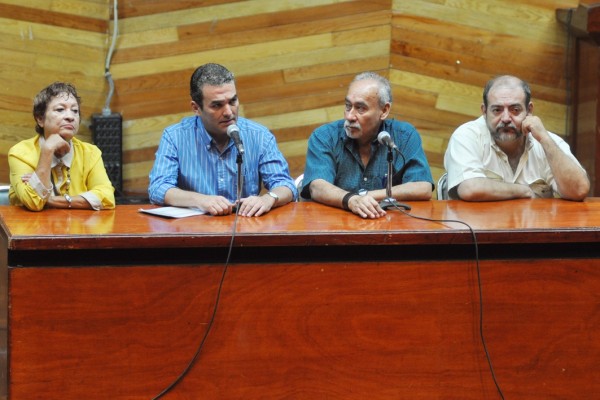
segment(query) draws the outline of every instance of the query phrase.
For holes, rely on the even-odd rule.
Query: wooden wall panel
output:
[[[479,115],[483,83],[496,74],[511,73],[530,81],[537,112],[551,130],[566,137],[566,86],[565,65],[566,31],[555,19],[555,9],[577,7],[578,0],[514,0],[508,8],[503,0],[447,0],[324,0],[304,1],[256,0],[246,1],[224,0],[131,0],[119,2],[119,38],[110,69],[117,86],[111,109],[124,117],[124,190],[130,194],[145,195],[155,152],[164,128],[190,114],[188,81],[194,69],[205,62],[221,62],[236,74],[239,95],[242,103],[241,114],[271,127],[295,177],[303,172],[307,139],[315,127],[343,116],[343,101],[349,81],[358,73],[370,69],[386,75],[392,83],[394,95],[393,116],[413,123],[419,129],[435,180],[443,171],[443,156],[449,136],[458,125]],[[110,43],[112,0],[30,0],[24,5],[19,0],[0,0],[0,56],[5,60],[0,66],[0,158],[4,160],[10,144],[34,134],[30,108],[33,95],[46,84],[59,79],[74,82],[84,97],[84,115],[100,112],[105,100],[104,58]],[[6,161],[0,163],[0,182],[8,179]],[[83,139],[91,137],[86,126],[82,130]]]
[[[401,0],[393,0],[390,78],[399,99],[406,90],[421,91],[435,98],[433,105],[419,112],[414,110],[401,111],[399,117],[415,123],[423,138],[435,180],[443,173],[443,155],[449,136],[458,125],[480,115],[483,87],[488,79],[500,74],[513,74],[527,80],[532,89],[534,112],[540,116],[548,129],[569,139],[566,129],[566,87],[565,62],[566,32],[555,19],[555,9],[574,6],[579,2],[563,0],[514,1],[508,8],[506,2],[498,0],[479,1],[469,0],[444,1],[438,0],[408,2]],[[396,109],[402,109],[403,105],[396,103]],[[438,147],[440,138],[444,142]]]
[[[37,92],[54,81],[66,81],[75,84],[82,99],[83,122],[79,132],[83,140],[90,141],[91,135],[88,127],[91,113],[100,112],[105,100],[104,64],[107,45],[107,36],[109,13],[108,0],[29,0],[25,2],[18,0],[0,0],[0,99],[0,182],[5,183],[9,181],[7,154],[10,147],[19,141],[35,135],[35,125],[32,115],[32,101]]]
[[[117,90],[114,105],[127,122],[124,159],[127,164],[124,176],[126,188],[132,192],[144,192],[156,148],[164,127],[190,114],[189,79],[194,69],[205,62],[220,62],[236,74],[238,91],[241,101],[241,114],[268,126],[276,134],[281,149],[288,160],[293,177],[303,172],[307,139],[314,128],[324,123],[343,117],[343,101],[348,83],[356,73],[366,70],[375,70],[386,73],[388,68],[391,31],[391,0],[377,1],[291,1],[257,0],[244,3],[244,7],[230,2],[198,4],[185,9],[159,2],[160,14],[152,13],[148,8],[130,18],[123,18],[121,45],[115,56],[111,70],[116,79]],[[165,33],[159,42],[144,41],[147,31],[151,36],[156,29]],[[144,2],[131,1],[127,6],[135,9]],[[173,41],[174,31],[178,38]]]

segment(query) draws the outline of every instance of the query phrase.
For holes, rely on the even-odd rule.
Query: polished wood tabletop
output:
[[[13,250],[40,249],[81,249],[99,247],[203,247],[228,245],[235,225],[236,240],[233,246],[273,246],[274,242],[265,239],[277,237],[276,245],[340,245],[359,244],[367,245],[388,244],[450,243],[470,243],[471,237],[467,224],[477,232],[479,243],[595,242],[600,240],[600,198],[589,198],[582,202],[574,202],[557,199],[539,199],[473,203],[454,200],[410,202],[411,209],[408,213],[390,209],[385,217],[378,219],[363,219],[347,211],[311,202],[298,202],[289,204],[260,217],[238,217],[236,224],[234,215],[216,217],[208,215],[172,219],[140,213],[139,208],[153,208],[153,205],[120,205],[114,210],[99,211],[51,209],[40,212],[31,212],[19,207],[0,206],[1,225],[8,237],[8,248]]]
[[[579,202],[540,199],[482,203],[455,201],[410,202],[411,212],[389,211],[383,219],[365,220],[349,212],[311,202],[292,203],[258,218],[198,216],[172,220],[138,212],[151,205],[121,205],[112,211],[51,210],[35,213],[16,207],[0,206],[0,377],[0,397],[9,391],[13,400],[38,398],[66,400],[151,399],[173,381],[189,363],[216,310],[213,327],[194,367],[166,399],[408,399],[498,400],[499,396],[484,354],[480,334],[482,325],[494,370],[507,399],[588,399],[600,392],[600,334],[599,325],[600,261],[600,199],[592,198]],[[476,263],[471,231],[463,224],[473,227],[484,256]],[[232,262],[225,264],[234,229]]]

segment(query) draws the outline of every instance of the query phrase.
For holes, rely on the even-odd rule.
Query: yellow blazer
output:
[[[93,194],[100,200],[102,209],[113,209],[115,206],[114,189],[107,175],[101,155],[101,151],[95,145],[83,142],[73,136],[72,143],[74,153],[70,171],[70,180],[69,195],[76,196],[88,192]],[[9,199],[11,205],[23,205],[31,210],[38,211],[43,209],[48,199],[38,194],[29,184],[22,181],[21,177],[36,170],[41,151],[39,142],[40,134],[35,137],[22,141],[15,145],[9,150],[8,159],[10,170],[10,182]],[[65,194],[66,188],[63,184],[59,189],[61,194]],[[55,171],[53,171],[53,179],[56,183]]]

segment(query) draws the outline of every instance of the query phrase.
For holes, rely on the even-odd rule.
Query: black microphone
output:
[[[377,139],[379,143],[388,146],[389,148],[397,151],[400,152],[400,151],[387,131],[383,131],[378,134],[378,135]]]
[[[227,129],[227,135],[233,140],[236,147],[240,155],[244,155],[244,147],[240,137],[240,132],[238,126],[235,124],[231,124]]]

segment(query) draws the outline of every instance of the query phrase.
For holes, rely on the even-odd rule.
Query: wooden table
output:
[[[507,399],[597,399],[600,395],[600,199],[592,198],[580,203],[557,200],[522,200],[488,203],[453,201],[413,202],[410,215],[447,221],[429,222],[393,210],[379,220],[363,220],[348,212],[308,202],[291,204],[259,218],[239,218],[214,322],[199,357],[187,375],[164,399],[500,399],[482,347],[477,261],[473,236],[465,225],[447,220],[462,220],[476,230],[483,305],[483,331],[498,383]],[[232,236],[234,217],[199,216],[174,220],[138,213],[139,206],[119,206],[115,211],[47,210],[36,214],[16,207],[1,206],[0,320],[8,335],[1,341],[4,357],[0,390],[11,399],[152,399],[173,381],[191,360],[211,320]]]

